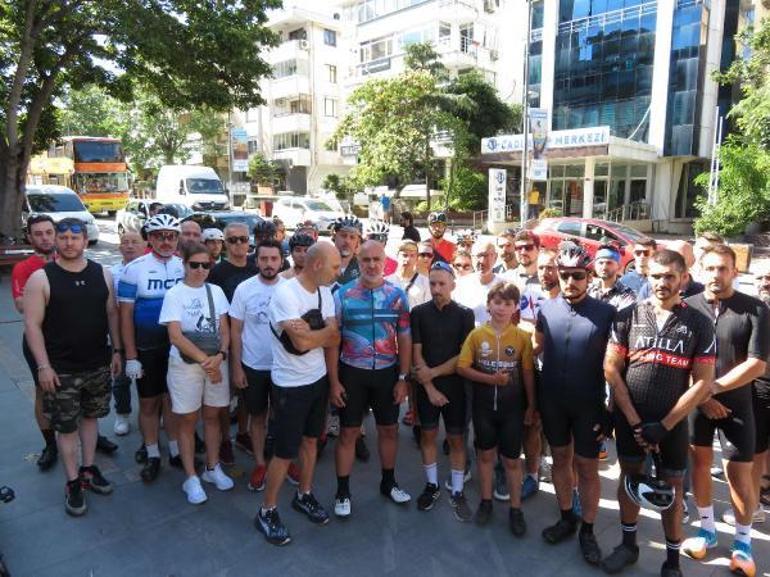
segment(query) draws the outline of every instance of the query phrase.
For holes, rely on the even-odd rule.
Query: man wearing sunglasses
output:
[[[97,419],[109,413],[111,378],[121,372],[121,341],[111,273],[96,262],[86,259],[84,255],[88,240],[85,223],[77,219],[65,218],[57,223],[55,243],[59,259],[48,263],[29,278],[24,295],[25,333],[35,361],[40,387],[44,393],[44,411],[56,433],[67,481],[65,508],[70,515],[79,516],[87,512],[84,487],[103,495],[111,493],[114,487],[100,472],[94,461],[98,432]],[[108,335],[112,344],[110,352]]]
[[[633,246],[634,264],[634,268],[622,276],[621,280],[622,284],[632,290],[638,295],[641,289],[650,282],[647,280],[648,268],[650,259],[657,249],[657,245],[655,240],[650,238],[643,238],[635,242]]]
[[[583,247],[567,240],[560,245],[557,262],[561,295],[555,299],[544,300],[540,303],[535,332],[535,354],[542,353],[542,374],[537,398],[544,431],[553,455],[552,475],[561,517],[557,523],[546,528],[542,534],[547,543],[557,544],[572,536],[577,530],[578,520],[572,511],[573,460],[576,466],[582,514],[579,539],[582,555],[588,564],[597,565],[601,562],[601,552],[593,532],[593,524],[598,510],[600,491],[598,468],[599,443],[608,432],[608,419],[604,403],[605,391],[603,360],[615,311],[612,306],[588,296],[588,269],[591,259]]]
[[[494,268],[494,272],[498,274],[502,274],[515,269],[518,264],[516,253],[514,246],[514,239],[517,232],[513,229],[507,229],[499,234],[496,241],[497,245],[498,257],[499,264]]]
[[[160,414],[162,409],[164,426],[169,442],[169,465],[181,469],[182,465],[177,438],[177,420],[171,409],[166,380],[170,347],[168,332],[158,321],[165,293],[184,278],[184,267],[181,259],[176,254],[180,232],[179,220],[167,214],[159,214],[147,220],[146,229],[152,251],[128,263],[118,284],[118,299],[120,303],[121,337],[125,347],[125,375],[136,382],[140,404],[139,413],[139,424],[143,439],[143,445],[135,455],[136,460],[144,465],[140,475],[144,482],[153,482],[159,474],[161,465],[159,446]]]

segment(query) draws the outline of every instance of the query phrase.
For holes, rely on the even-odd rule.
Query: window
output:
[[[587,239],[598,241],[607,236],[606,231],[602,228],[598,226],[591,224],[586,224],[586,233],[585,235]]]
[[[247,143],[248,147],[248,154],[251,155],[259,152],[259,140],[253,137],[249,139]]]
[[[337,45],[337,35],[336,31],[328,29],[323,29],[324,37],[324,45],[336,47]]]
[[[570,220],[559,223],[557,231],[561,233],[567,235],[580,236],[581,232],[581,226],[580,222],[576,221],[568,221]]]
[[[307,75],[308,69],[307,61],[294,59],[276,63],[273,67],[273,75],[275,79],[296,75]]]
[[[325,65],[327,81],[332,84],[337,84],[337,66],[335,65],[327,64]]]
[[[307,95],[300,95],[296,97],[276,99],[273,103],[272,108],[272,115],[275,117],[283,116],[291,114],[310,114],[312,111],[312,99]]]
[[[289,40],[302,40],[307,39],[307,33],[304,28],[300,28],[289,32],[288,37]]]
[[[439,22],[438,35],[438,41],[439,45],[447,45],[450,43],[451,33],[451,24],[444,22]]]
[[[297,149],[295,148],[309,149],[310,144],[309,142],[310,138],[308,133],[285,133],[274,135],[273,140],[273,147],[274,151],[279,151],[289,149]]]
[[[393,51],[393,40],[391,36],[388,36],[365,42],[360,45],[360,62],[364,63],[390,56]]]
[[[429,43],[433,44],[435,42],[436,34],[436,29],[433,26],[425,28],[420,28],[404,32],[400,35],[399,40],[400,47],[403,51],[410,45],[418,43]]]
[[[324,100],[324,116],[329,117],[337,117],[337,100],[333,98],[325,97]]]

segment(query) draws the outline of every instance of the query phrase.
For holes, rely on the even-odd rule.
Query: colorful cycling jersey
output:
[[[134,319],[136,347],[141,350],[146,350],[167,346],[169,342],[167,328],[158,323],[165,293],[184,278],[184,264],[179,257],[173,256],[166,261],[159,260],[154,253],[148,253],[126,265],[118,285],[118,301],[134,304]]]
[[[341,332],[342,343],[341,348],[340,361],[350,366],[363,369],[380,369],[392,366],[398,361],[397,335],[410,333],[410,324],[408,298],[402,289],[386,281],[381,286],[374,289],[365,288],[358,278],[342,286],[334,294],[336,316]]]
[[[615,317],[610,337],[610,348],[626,358],[624,377],[633,405],[644,419],[659,420],[666,416],[689,387],[690,377],[694,363],[715,363],[716,345],[713,325],[705,315],[684,303],[675,306],[661,328],[658,329],[654,304],[648,300],[622,310]]]

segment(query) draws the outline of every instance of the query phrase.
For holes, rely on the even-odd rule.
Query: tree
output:
[[[259,80],[270,73],[270,67],[261,57],[260,47],[277,44],[277,36],[265,27],[267,9],[280,7],[280,0],[245,0],[238,2],[192,2],[188,0],[4,0],[0,5],[0,194],[0,234],[14,234],[19,221],[26,173],[32,152],[43,149],[59,134],[61,126],[54,100],[63,95],[65,86],[77,89],[91,84],[100,86],[122,101],[129,101],[135,85],[144,86],[166,106],[174,110],[194,109],[205,106],[217,111],[248,107],[264,103],[259,93]]]
[[[60,116],[60,122],[62,133],[67,136],[82,135],[108,137],[122,137],[128,132],[130,124],[129,106],[112,97],[97,85],[89,85],[80,90],[69,90],[63,100]]]
[[[258,153],[251,156],[249,161],[247,173],[252,182],[258,185],[273,186],[280,180],[280,172],[281,168],[274,161],[270,161],[265,158],[263,154]]]
[[[444,82],[448,80],[448,71],[445,65],[441,62],[439,54],[435,50],[430,42],[409,44],[406,48],[404,62],[406,69],[417,71],[425,71],[429,73],[439,82]]]
[[[356,190],[355,185],[348,176],[331,173],[325,177],[322,183],[322,188],[334,192],[336,197],[340,200],[351,200]]]

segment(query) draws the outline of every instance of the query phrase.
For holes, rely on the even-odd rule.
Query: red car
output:
[[[621,258],[621,269],[624,273],[633,268],[633,244],[638,240],[649,238],[645,234],[623,224],[603,220],[568,217],[544,218],[533,231],[540,237],[541,246],[557,250],[559,243],[565,240],[575,240],[587,249],[589,253],[593,256],[599,247],[601,239],[609,239],[619,245]]]

